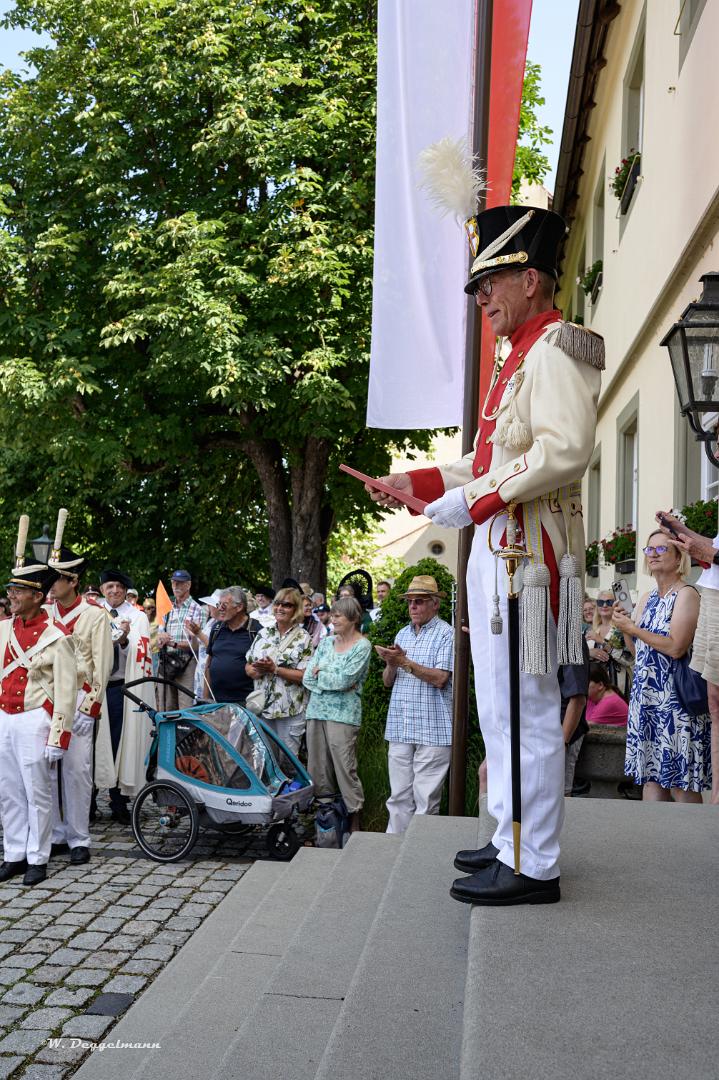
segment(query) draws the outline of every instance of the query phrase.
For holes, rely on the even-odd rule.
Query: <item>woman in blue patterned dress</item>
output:
[[[683,656],[692,644],[699,612],[698,592],[683,581],[690,567],[690,558],[660,531],[650,536],[644,549],[645,571],[655,578],[656,587],[641,598],[632,619],[615,606],[614,619],[630,648],[635,644],[636,661],[629,705],[625,773],[643,787],[643,799],[656,801],[702,802],[701,792],[711,786],[710,746],[711,728],[709,714],[693,717],[682,708],[675,691],[672,660]]]

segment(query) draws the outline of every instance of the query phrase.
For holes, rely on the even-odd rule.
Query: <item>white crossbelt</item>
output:
[[[15,657],[0,673],[0,682],[20,667],[29,669],[31,658],[50,644],[64,636],[63,632],[59,628],[48,627],[43,635],[44,639],[37,642],[26,651],[21,646],[12,627],[10,633],[9,646]]]

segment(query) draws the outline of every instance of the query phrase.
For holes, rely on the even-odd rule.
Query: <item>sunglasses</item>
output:
[[[596,599],[596,607],[611,607],[614,603],[614,599]]]
[[[291,602],[275,601],[272,606],[287,609],[294,608],[295,604]]]
[[[669,549],[669,545],[659,545],[657,546],[647,546],[642,549],[644,554],[648,556],[651,556],[655,554],[662,555],[666,553]]]

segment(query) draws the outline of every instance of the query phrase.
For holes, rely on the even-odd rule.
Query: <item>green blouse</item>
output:
[[[303,680],[304,686],[311,692],[306,712],[306,719],[326,720],[359,726],[361,719],[361,699],[362,687],[367,675],[372,648],[368,639],[362,638],[346,652],[339,653],[334,649],[335,635],[323,639],[306,668]]]

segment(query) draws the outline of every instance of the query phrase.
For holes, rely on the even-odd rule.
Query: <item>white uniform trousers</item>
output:
[[[77,847],[90,848],[89,818],[93,786],[93,754],[94,722],[92,729],[85,734],[72,733],[69,746],[62,760],[62,819],[60,813],[58,786],[57,779],[52,783],[53,816],[52,844],[66,843],[71,849]],[[75,719],[88,720],[86,714],[77,711]]]
[[[52,807],[51,786],[55,779],[55,772],[43,756],[50,729],[50,717],[44,709],[35,709],[23,713],[9,714],[0,709],[0,815],[2,819],[4,858],[6,862],[19,862],[25,859],[32,865],[47,864],[50,854],[52,827]]]
[[[414,814],[438,814],[442,789],[449,768],[451,748],[447,746],[434,746],[388,742],[388,764],[391,794],[386,804],[389,814],[387,833],[400,834],[405,832]]]
[[[495,560],[487,547],[488,522],[476,528],[467,574],[468,603],[475,684],[480,724],[487,755],[488,777],[488,811],[499,822],[491,842],[499,849],[499,861],[514,867],[509,713],[509,679],[507,601],[508,576],[501,559],[498,568],[498,581],[503,630],[502,635],[491,635],[490,628],[495,577]],[[521,782],[522,796],[521,823],[521,873],[545,881],[559,876],[559,839],[564,817],[564,781],[565,749],[560,717],[561,702],[556,667],[556,625],[549,610],[549,653],[551,673],[543,676],[520,675]],[[499,545],[504,529],[503,519],[497,519],[492,534],[494,546]]]

